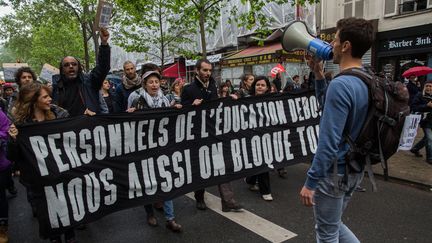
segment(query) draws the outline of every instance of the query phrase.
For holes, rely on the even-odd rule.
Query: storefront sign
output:
[[[249,65],[265,64],[270,63],[277,63],[281,62],[281,56],[274,53],[272,54],[269,54],[257,56],[252,56],[240,58],[223,60],[221,63],[222,68],[223,67],[233,67]]]
[[[408,37],[395,39],[385,40],[381,41],[379,46],[379,50],[382,51],[389,51],[404,50],[422,48],[428,48],[432,47],[432,36],[431,34],[427,34],[425,35]]]

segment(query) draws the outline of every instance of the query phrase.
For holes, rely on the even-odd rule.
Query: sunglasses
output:
[[[68,63],[63,63],[63,67],[67,67],[71,66],[74,67],[78,65],[78,63],[74,62],[70,62]]]

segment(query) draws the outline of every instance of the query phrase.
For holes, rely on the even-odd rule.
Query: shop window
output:
[[[384,16],[386,17],[393,16],[399,14],[403,14],[415,12],[424,10],[428,8],[432,8],[432,0],[385,0],[384,7]]]
[[[412,12],[419,11],[426,9],[428,0],[400,0],[399,7],[399,12],[400,14]]]
[[[359,17],[363,18],[364,10],[364,0],[344,0],[344,17]]]

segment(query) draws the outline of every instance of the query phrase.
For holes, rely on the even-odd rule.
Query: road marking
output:
[[[279,243],[288,240],[297,236],[297,234],[286,229],[252,213],[252,212],[245,210],[242,212],[222,212],[221,207],[221,199],[213,194],[206,192],[205,201],[208,208],[223,216],[247,229],[257,234],[271,242]],[[195,200],[193,193],[189,193],[185,195],[194,200]]]

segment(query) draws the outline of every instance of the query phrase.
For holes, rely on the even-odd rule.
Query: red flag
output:
[[[272,77],[275,78],[277,74],[281,72],[285,72],[285,71],[284,67],[280,64],[278,64],[278,65],[273,68],[272,68],[270,72]]]

